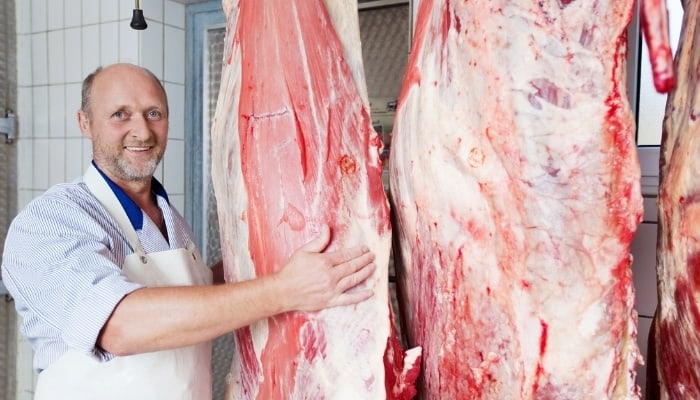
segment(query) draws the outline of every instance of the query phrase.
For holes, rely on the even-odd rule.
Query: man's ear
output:
[[[87,138],[91,138],[91,132],[89,128],[90,123],[87,115],[81,108],[77,113],[77,119],[80,130],[83,136]]]

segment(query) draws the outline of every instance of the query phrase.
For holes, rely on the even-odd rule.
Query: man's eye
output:
[[[113,114],[113,116],[114,118],[121,119],[125,118],[126,114],[122,111],[118,111]]]
[[[157,119],[161,118],[161,114],[159,111],[153,110],[151,111],[149,111],[148,116],[150,119]]]

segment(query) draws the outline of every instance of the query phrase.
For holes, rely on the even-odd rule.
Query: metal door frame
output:
[[[0,281],[0,400],[9,400],[17,398],[19,389],[18,384],[18,342],[19,338],[16,313],[13,302],[1,280]],[[17,108],[17,63],[16,4],[15,0],[6,0],[0,4],[0,73],[4,77],[0,82],[0,117],[5,117],[7,111],[15,112]],[[4,240],[12,218],[17,213],[17,186],[16,182],[17,168],[17,154],[16,145],[5,140],[4,135],[0,135],[0,142],[3,164],[0,169],[0,189],[2,218],[0,218],[0,252],[4,251]]]

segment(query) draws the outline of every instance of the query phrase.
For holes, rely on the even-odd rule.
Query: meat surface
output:
[[[315,237],[320,224],[330,224],[333,236],[329,249],[367,244],[375,255],[377,270],[371,280],[375,296],[356,306],[334,308],[315,313],[289,313],[256,323],[235,333],[235,349],[226,398],[272,400],[303,399],[408,399],[414,396],[420,348],[404,354],[393,327],[388,288],[388,267],[392,233],[388,204],[381,180],[380,140],[372,129],[362,65],[356,0],[223,0],[227,26],[222,82],[212,132],[212,179],[217,200],[227,281],[240,281],[268,274],[280,268],[296,248]]]
[[[643,213],[632,115],[626,93],[626,28],[633,14],[634,0],[565,1],[497,0],[422,0],[419,6],[414,43],[398,106],[391,152],[391,196],[398,223],[393,228],[400,244],[399,287],[410,344],[423,346],[422,399],[639,399],[634,370],[641,359],[637,346],[630,245]],[[653,52],[658,86],[667,87],[673,83],[662,32],[651,32],[649,37],[660,42]],[[664,5],[658,0],[647,9],[647,26],[653,22]]]
[[[661,399],[700,399],[700,309],[699,305],[700,287],[700,144],[698,137],[700,133],[700,106],[698,94],[700,59],[700,31],[698,15],[700,11],[700,0],[685,1],[685,9],[676,61],[677,86],[668,99],[663,128],[660,169],[657,257],[657,276],[659,300],[655,325],[656,362]]]

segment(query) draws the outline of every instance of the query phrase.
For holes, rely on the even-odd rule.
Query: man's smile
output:
[[[153,146],[125,146],[124,148],[129,151],[137,152],[141,152],[146,151],[153,149]]]

